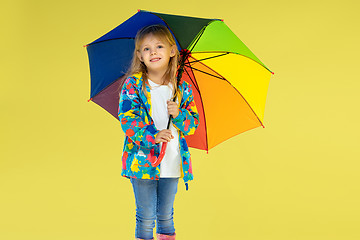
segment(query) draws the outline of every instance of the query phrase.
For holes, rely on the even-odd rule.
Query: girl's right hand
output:
[[[165,142],[169,142],[170,140],[174,138],[170,129],[166,129],[159,131],[159,133],[157,135],[155,139],[155,143]]]

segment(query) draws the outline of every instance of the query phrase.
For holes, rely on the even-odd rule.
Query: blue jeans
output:
[[[174,211],[173,207],[179,178],[161,178],[158,180],[142,179],[130,178],[134,192],[136,204],[136,223],[135,236],[136,238],[149,239],[153,239],[153,229],[155,226],[155,219],[157,223],[156,233],[170,235],[176,232],[175,231],[173,217]]]

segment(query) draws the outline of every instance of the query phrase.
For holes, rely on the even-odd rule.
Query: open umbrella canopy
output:
[[[191,84],[193,94],[200,117],[200,124],[195,133],[186,137],[189,147],[207,150],[232,137],[246,131],[263,125],[266,98],[271,72],[229,28],[222,19],[209,19],[159,13],[140,10],[137,13],[117,27],[96,40],[86,45],[88,53],[91,79],[91,90],[90,99],[102,107],[118,120],[119,87],[124,81],[124,75],[130,66],[135,45],[134,40],[138,31],[145,26],[156,24],[161,24],[166,26],[174,36],[179,51],[190,53],[186,56],[182,79]]]

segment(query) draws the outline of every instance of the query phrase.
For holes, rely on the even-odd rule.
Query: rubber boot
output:
[[[174,235],[158,234],[157,232],[156,237],[157,235],[157,240],[175,240],[176,238],[176,233],[174,233]]]

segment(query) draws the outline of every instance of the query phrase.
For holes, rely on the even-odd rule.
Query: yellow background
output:
[[[134,239],[135,221],[135,203],[130,181],[120,176],[121,158],[124,135],[118,121],[95,103],[87,101],[90,95],[90,77],[87,53],[83,46],[105,34],[136,13],[137,9],[206,18],[223,18],[225,22],[268,68],[275,72],[270,81],[264,120],[265,128],[257,128],[236,136],[207,152],[192,150],[194,178],[187,193],[181,179],[175,203],[175,227],[179,240],[206,239],[275,240],[351,240],[360,239],[359,122],[359,86],[360,3],[354,0],[332,1],[203,1],[69,1],[20,1],[7,0],[1,2],[1,85],[0,104],[1,108],[0,131],[0,240],[65,240]]]

